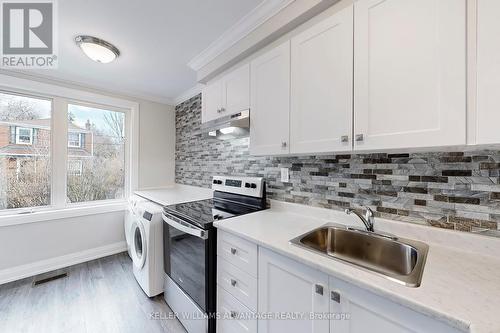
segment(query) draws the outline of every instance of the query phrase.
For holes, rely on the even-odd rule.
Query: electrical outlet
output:
[[[281,182],[289,182],[289,169],[287,168],[281,168]]]

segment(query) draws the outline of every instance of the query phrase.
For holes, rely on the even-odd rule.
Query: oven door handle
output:
[[[206,240],[208,237],[208,235],[206,231],[198,228],[185,225],[177,222],[169,218],[164,214],[162,214],[162,217],[164,221],[165,222],[172,227],[176,229],[198,238]]]

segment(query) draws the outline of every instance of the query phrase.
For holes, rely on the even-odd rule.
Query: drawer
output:
[[[257,263],[258,257],[257,244],[255,244],[226,232],[220,231],[218,235],[217,255],[242,270],[255,277],[257,277]]]
[[[257,333],[257,319],[253,316],[256,315],[235,298],[222,288],[218,287],[217,292],[218,315],[221,317],[217,319],[217,325],[216,329],[217,333]]]
[[[218,257],[217,270],[217,282],[220,287],[224,289],[246,306],[253,311],[257,311],[257,278],[252,276],[226,261],[222,257]]]

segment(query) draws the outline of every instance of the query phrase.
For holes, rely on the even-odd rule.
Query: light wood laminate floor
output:
[[[0,286],[0,332],[11,333],[24,332],[49,333],[68,332],[77,333],[148,332],[185,333],[182,325],[175,319],[170,319],[171,310],[166,304],[161,295],[151,299],[146,296],[134,278],[131,259],[124,253],[69,267],[69,277],[52,281],[33,287],[32,285],[33,277],[6,284]]]

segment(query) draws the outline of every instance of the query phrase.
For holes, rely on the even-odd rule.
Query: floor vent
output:
[[[40,275],[36,277],[35,278],[32,284],[33,287],[50,282],[56,280],[60,279],[65,278],[68,276],[68,272],[55,271],[57,272],[52,272]]]

